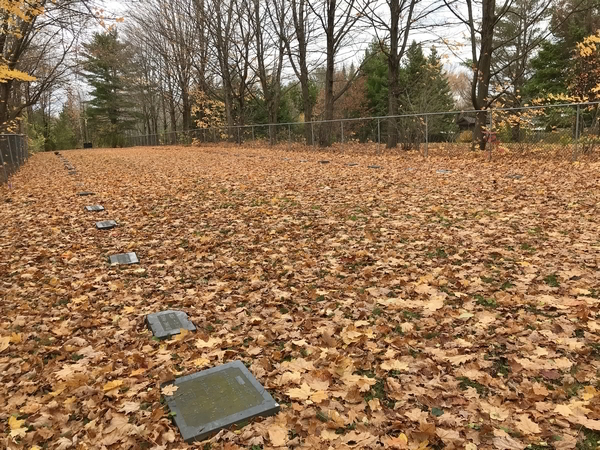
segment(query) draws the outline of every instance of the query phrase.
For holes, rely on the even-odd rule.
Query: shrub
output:
[[[466,130],[462,132],[461,132],[458,138],[458,142],[461,143],[471,143],[473,140],[473,132],[470,130]]]

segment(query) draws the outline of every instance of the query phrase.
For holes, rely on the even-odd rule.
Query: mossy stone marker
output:
[[[85,210],[89,212],[96,212],[103,211],[106,209],[101,205],[87,205],[89,206],[85,206]]]
[[[140,262],[135,252],[126,253],[113,255],[108,258],[111,265],[116,264],[121,265],[125,265],[136,264]]]
[[[108,230],[116,227],[117,225],[116,221],[112,220],[105,220],[107,221],[102,221],[96,222],[96,228],[100,230]]]
[[[436,171],[436,173],[441,174],[451,174],[454,172],[451,170],[444,169],[440,169]]]
[[[95,193],[87,191],[82,191],[84,192],[78,192],[77,195],[80,196],[88,196],[95,195]]]
[[[178,388],[173,394],[164,397],[185,442],[190,442],[204,440],[220,430],[248,420],[258,416],[270,416],[279,413],[280,406],[253,376],[241,361],[235,361],[180,378],[169,384],[174,384]]]
[[[173,310],[169,310],[151,314],[149,314],[146,318],[149,327],[152,332],[154,337],[161,339],[180,334],[180,329],[184,329],[195,332],[196,328],[190,320],[185,312]]]

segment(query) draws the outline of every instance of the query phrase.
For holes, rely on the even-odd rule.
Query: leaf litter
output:
[[[0,418],[5,425],[1,440],[3,448],[123,448],[186,448],[160,395],[173,395],[173,388],[163,382],[239,358],[282,405],[280,414],[218,433],[209,448],[340,448],[453,449],[592,448],[600,436],[599,254],[598,215],[600,173],[595,164],[484,162],[458,159],[436,159],[285,152],[266,149],[235,149],[213,147],[68,151],[79,178],[107,210],[89,215],[82,210],[87,201],[52,154],[37,154],[14,178],[12,191],[1,186],[0,273]],[[145,315],[167,309],[185,310],[199,329],[166,341],[153,340],[144,322]],[[109,254],[136,252],[142,263],[134,268],[108,265]],[[122,225],[104,234],[94,229],[95,221],[113,219]],[[516,169],[524,176],[517,180],[504,177]],[[435,175],[440,168],[453,171],[449,178]],[[375,172],[365,168],[376,163],[381,169]]]

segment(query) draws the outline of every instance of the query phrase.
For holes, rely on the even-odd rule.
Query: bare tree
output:
[[[412,31],[429,25],[422,22],[425,18],[440,8],[440,3],[436,1],[408,0],[384,0],[385,8],[378,2],[364,1],[365,19],[375,32],[379,44],[380,50],[386,57],[388,68],[388,116],[396,116],[399,111],[399,78],[401,61],[406,51],[409,36]],[[396,117],[389,117],[388,122],[388,133],[387,148],[396,148],[398,141],[398,125]]]
[[[334,116],[334,104],[348,89],[359,71],[356,71],[339,91],[334,91],[335,60],[342,47],[348,43],[347,39],[364,12],[364,7],[360,7],[357,0],[307,0],[308,6],[316,17],[325,35],[326,45],[325,50],[326,56],[324,98],[324,122],[321,126],[319,132],[319,143],[322,147],[331,145],[332,120]]]
[[[260,0],[253,0],[254,6],[254,31],[256,42],[256,63],[255,72],[260,82],[267,110],[268,122],[273,124],[277,123],[279,105],[281,94],[281,77],[285,52],[285,42],[282,36],[285,32],[285,18],[284,14],[271,16],[270,27],[267,18],[267,11],[271,5],[267,4],[262,9]],[[272,125],[269,128],[269,137],[271,146],[276,143],[276,127]],[[285,10],[285,0],[280,0],[275,7],[279,6]]]
[[[290,0],[289,4],[283,0],[273,0],[273,22],[286,24],[284,29],[277,29],[280,33],[279,37],[284,43],[289,61],[301,87],[304,121],[309,124],[313,119],[313,101],[310,90],[309,47],[314,38],[316,23],[308,6],[308,0]],[[304,131],[306,145],[313,145],[312,127],[305,126]],[[292,32],[286,32],[288,28]]]
[[[54,1],[42,0],[31,4],[24,2],[19,8],[20,12],[16,15],[10,8],[0,10],[0,55],[9,70],[22,70],[37,79],[24,89],[24,83],[14,79],[9,79],[0,84],[0,123],[4,127],[20,116],[22,111],[37,103],[45,92],[64,79],[71,66],[70,54],[75,47],[82,32],[92,20],[97,20],[92,11],[95,6],[93,0],[58,0]],[[42,14],[37,13],[42,10]]]

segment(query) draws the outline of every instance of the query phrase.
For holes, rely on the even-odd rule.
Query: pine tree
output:
[[[432,48],[429,57],[425,56],[421,45],[413,41],[406,53],[405,62],[400,73],[400,85],[402,89],[400,95],[401,114],[449,111],[453,109],[454,101],[448,80],[442,66],[441,59],[434,46]],[[407,149],[423,141],[425,132],[424,117],[408,117],[400,121],[400,130],[403,143],[403,148]],[[428,136],[440,139],[443,133],[448,133],[454,129],[454,118],[450,115],[431,116],[427,118],[427,128]]]
[[[125,131],[132,129],[135,122],[135,115],[130,97],[128,82],[129,67],[126,45],[118,40],[118,32],[114,29],[103,33],[94,33],[92,41],[84,45],[84,74],[92,90],[90,94],[92,99],[88,104],[87,115],[90,129],[101,145],[115,147],[122,145]]]

